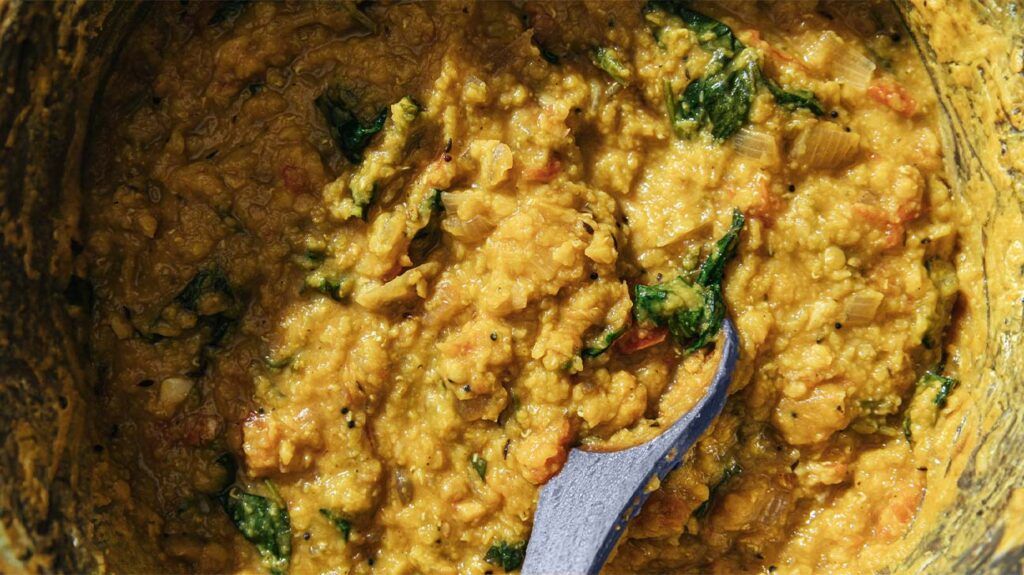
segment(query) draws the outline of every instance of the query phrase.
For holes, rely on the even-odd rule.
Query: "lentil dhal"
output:
[[[102,413],[113,430],[108,450],[124,480],[110,497],[126,505],[125,525],[157,540],[169,571],[275,573],[499,573],[519,569],[539,488],[560,469],[570,448],[613,449],[652,437],[699,398],[716,362],[714,343],[725,308],[738,326],[743,353],[726,410],[633,522],[605,571],[612,573],[852,572],[905,533],[922,498],[934,424],[956,396],[943,342],[958,289],[951,265],[958,221],[943,175],[935,99],[913,48],[885,4],[814,2],[429,2],[156,2],[126,43],[98,106],[85,173],[87,204],[79,268],[97,295],[90,344],[100,363]]]

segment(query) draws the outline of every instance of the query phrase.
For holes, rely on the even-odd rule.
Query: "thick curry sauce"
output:
[[[715,303],[725,305],[740,333],[742,356],[726,410],[633,522],[605,571],[613,573],[712,572],[849,572],[905,534],[924,493],[934,425],[956,389],[942,344],[958,288],[951,267],[958,216],[944,180],[934,95],[896,16],[871,3],[801,1],[770,3],[515,2],[154,4],[128,41],[103,96],[87,155],[85,239],[79,262],[97,295],[90,346],[101,367],[101,411],[113,431],[108,448],[114,465],[92,471],[121,477],[109,497],[127,508],[124,525],[152,537],[175,570],[203,572],[497,573],[518,568],[539,488],[558,471],[572,447],[612,449],[647,439],[693,404],[714,367]],[[722,263],[717,281],[703,271]]]

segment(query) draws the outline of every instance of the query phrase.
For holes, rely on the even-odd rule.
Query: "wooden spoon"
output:
[[[734,326],[729,319],[724,319],[719,346],[723,345],[719,366],[707,392],[692,409],[656,438],[646,443],[616,452],[591,452],[575,449],[571,451],[562,470],[541,489],[533,528],[521,573],[525,575],[591,575],[599,572],[622,534],[628,521],[637,515],[656,483],[652,481],[656,476],[659,482],[679,464],[686,452],[722,410],[738,356],[738,341]]]

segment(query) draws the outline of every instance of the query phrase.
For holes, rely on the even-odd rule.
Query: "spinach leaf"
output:
[[[382,113],[382,117],[388,117],[386,122],[378,118],[373,127],[377,131],[377,123],[381,123],[383,130],[382,138],[378,148],[380,154],[375,156],[374,161],[360,166],[350,177],[344,175],[327,185],[324,189],[325,200],[332,217],[341,220],[356,218],[366,219],[369,207],[373,202],[378,190],[397,175],[403,172],[402,161],[409,143],[416,140],[415,122],[421,111],[420,105],[409,96],[405,96]]]
[[[676,1],[654,0],[647,4],[644,11],[660,10],[680,18],[686,27],[695,32],[699,43],[703,49],[713,54],[713,60],[717,60],[719,63],[730,60],[746,47],[736,37],[731,29],[723,23],[692,10],[681,2]]]
[[[327,519],[341,534],[343,539],[346,543],[349,541],[351,532],[351,522],[340,514],[328,509],[320,508],[319,513]]]
[[[280,575],[286,573],[289,567],[291,551],[291,526],[287,509],[268,498],[245,492],[235,487],[228,490],[222,498],[222,504],[229,517],[245,538],[254,545],[259,552],[263,562],[273,575]]]
[[[732,224],[726,234],[714,244],[711,252],[699,269],[696,277],[693,281],[682,275],[663,283],[654,285],[639,285],[635,286],[634,318],[640,327],[668,327],[669,332],[688,354],[712,342],[717,335],[725,316],[725,306],[721,284],[728,261],[735,255],[739,234],[744,224],[745,218],[739,210],[734,210]]]
[[[745,218],[739,210],[734,209],[730,227],[724,235],[714,245],[711,253],[700,267],[697,279],[697,283],[706,287],[722,282],[727,263],[735,254],[738,243],[739,235],[745,223]]]
[[[694,11],[682,3],[657,0],[647,3],[646,11],[659,10],[679,18],[686,27],[694,32],[701,47],[711,53],[712,57],[701,78],[691,81],[678,99],[673,94],[669,80],[664,81],[666,107],[671,125],[678,138],[691,138],[703,129],[709,129],[714,139],[721,141],[733,135],[749,121],[749,113],[759,85],[763,83],[779,105],[791,111],[803,108],[817,115],[823,114],[824,110],[812,92],[805,90],[788,91],[763,75],[757,53],[740,42],[728,26],[714,19]]]
[[[504,571],[508,572],[518,570],[522,565],[525,555],[527,545],[526,541],[510,544],[505,541],[499,541],[491,546],[484,557],[485,561],[492,564],[500,566]]]
[[[824,115],[824,110],[812,91],[801,89],[797,89],[790,91],[785,90],[775,82],[765,78],[765,85],[774,98],[777,104],[791,111],[803,108],[811,111],[814,115],[819,116]]]
[[[749,114],[756,91],[759,75],[756,61],[745,50],[742,57],[732,60],[726,68],[721,71],[710,74],[689,84],[678,104],[678,114],[690,125],[697,127],[709,127],[713,137],[718,140],[724,140],[733,135],[748,122]],[[685,134],[688,138],[694,134]]]
[[[355,96],[337,85],[330,87],[315,99],[315,105],[325,118],[332,138],[344,156],[353,164],[360,164],[363,158],[362,154],[372,137],[383,129],[387,115],[387,109],[380,110],[374,118],[367,122],[361,122],[353,112]]]
[[[635,289],[635,301],[634,316],[638,324],[643,327],[668,327],[671,335],[690,352],[695,351],[710,341],[716,335],[720,321],[724,316],[724,310],[719,314],[720,292],[714,292],[696,284],[692,284],[681,275],[669,281],[654,285],[637,285]]]
[[[731,465],[724,469],[721,477],[714,485],[710,487],[708,499],[701,503],[693,513],[694,518],[703,519],[708,515],[716,495],[727,482],[744,471],[738,463],[734,462]]]

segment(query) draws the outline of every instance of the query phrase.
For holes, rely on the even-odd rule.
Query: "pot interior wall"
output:
[[[43,4],[12,2],[0,7],[0,141],[6,143],[0,169],[0,403],[0,470],[0,572],[160,571],[154,534],[138,533],[122,525],[110,496],[125,479],[94,446],[111,429],[97,429],[89,417],[98,379],[82,341],[89,294],[68,284],[80,210],[78,181],[90,110],[122,40],[145,10],[134,4],[69,3]],[[1024,449],[1024,422],[1017,406],[1024,404],[1024,243],[1024,56],[1024,14],[1001,1],[947,3],[959,11],[902,0],[896,2],[933,78],[942,107],[949,182],[962,202],[966,220],[958,266],[962,287],[956,365],[973,405],[954,416],[956,442],[949,446],[950,458],[929,472],[929,492],[907,541],[907,554],[898,572],[1001,572],[1019,565],[1024,555],[1024,535],[1018,518],[1024,507],[1024,467],[1016,461]],[[988,48],[956,49],[979,37],[994,38]],[[931,489],[933,481],[950,483],[954,489]]]

